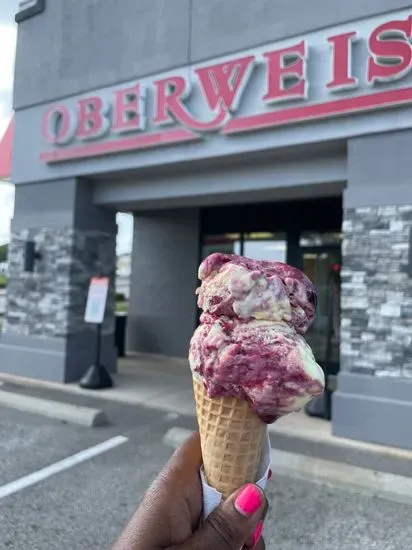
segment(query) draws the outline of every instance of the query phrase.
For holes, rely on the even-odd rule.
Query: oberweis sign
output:
[[[412,88],[395,86],[412,70],[412,15],[403,19],[391,19],[378,25],[367,36],[356,30],[332,34],[325,37],[329,52],[320,62],[328,66],[328,81],[313,83],[310,79],[312,56],[317,51],[310,38],[302,38],[284,48],[269,48],[257,54],[238,55],[222,62],[194,67],[151,80],[145,79],[115,91],[109,96],[98,93],[78,100],[75,107],[63,104],[53,105],[44,115],[42,129],[43,138],[55,147],[40,156],[45,163],[54,163],[201,139],[209,132],[231,135],[314,120],[397,106],[412,102]],[[238,114],[257,71],[264,69],[264,84],[258,92],[259,112]],[[364,66],[354,66],[352,51],[359,46],[366,49]],[[321,86],[326,97],[321,101],[314,101],[309,90],[315,84]],[[197,106],[201,102],[201,117]]]

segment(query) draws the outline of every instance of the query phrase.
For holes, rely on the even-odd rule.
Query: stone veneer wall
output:
[[[398,206],[350,208],[345,210],[343,228],[344,233],[342,271],[342,297],[341,350],[341,370],[379,376],[412,377],[412,280],[406,272],[409,259],[409,237],[412,226],[412,205]]]
[[[83,320],[90,276],[100,274],[111,277],[112,284],[110,289],[103,333],[114,333],[114,318],[110,313],[114,312],[115,242],[116,236],[97,232],[84,232],[71,228],[45,229],[23,230],[13,235],[9,251],[9,282],[7,292],[7,306],[4,330],[8,333],[23,336],[54,337],[66,337],[85,330],[85,324]],[[28,238],[35,240],[38,249],[42,255],[42,259],[36,263],[35,273],[24,273],[24,245]]]

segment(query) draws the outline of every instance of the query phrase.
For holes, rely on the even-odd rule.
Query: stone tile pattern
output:
[[[71,228],[24,230],[12,236],[9,252],[9,266],[10,274],[7,292],[7,306],[4,330],[21,336],[66,337],[88,329],[83,321],[90,277],[97,274],[110,277],[111,281],[103,333],[107,334],[114,333],[114,318],[113,314],[115,306],[114,280],[115,276],[115,236],[97,232],[83,232]],[[42,259],[36,262],[35,273],[24,273],[24,249],[25,241],[30,238],[35,240],[37,248],[42,253]]]
[[[367,207],[348,209],[344,212],[343,233],[344,231],[342,270],[342,294],[341,303],[342,311],[341,334],[341,370],[379,376],[412,377],[412,280],[407,273],[409,257],[409,237],[412,226],[412,204],[402,206]]]

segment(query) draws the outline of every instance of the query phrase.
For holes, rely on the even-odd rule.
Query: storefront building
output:
[[[333,397],[333,431],[339,436],[412,448],[412,243],[412,46],[412,11],[405,2],[346,2],[336,10],[325,0],[312,4],[294,1],[280,6],[272,2],[183,0],[144,2],[122,0],[121,9],[108,2],[54,0],[19,24],[14,102],[15,116],[12,178],[17,190],[9,262],[10,278],[5,329],[0,341],[0,369],[6,372],[64,382],[78,380],[92,360],[94,340],[83,318],[89,278],[95,274],[110,275],[112,282],[103,340],[104,364],[115,370],[116,356],[113,337],[116,211],[133,211],[135,220],[128,332],[128,350],[185,357],[198,314],[195,297],[200,259],[216,249],[288,262],[303,269],[317,283],[320,313],[308,338],[322,366],[338,375],[338,388]],[[26,242],[33,240],[39,253],[33,272],[24,271]]]

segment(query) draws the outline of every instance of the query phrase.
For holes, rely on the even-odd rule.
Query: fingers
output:
[[[117,550],[125,549],[165,548],[173,544],[175,545],[187,540],[198,525],[202,509],[202,493],[199,472],[202,461],[199,435],[195,433],[176,451],[147,491],[142,502],[117,543],[113,548]]]
[[[166,466],[166,470],[184,469],[199,471],[202,464],[202,455],[201,450],[200,437],[198,432],[194,432],[173,454]]]
[[[239,550],[249,541],[253,544],[260,544],[260,549],[265,548],[260,541],[263,528],[263,517],[268,504],[263,491],[256,485],[250,484],[245,486],[230,497],[217,508],[186,543],[182,546],[182,550]]]
[[[202,455],[201,451],[200,438],[199,434],[195,432],[176,450],[156,479],[154,483],[155,486],[161,486],[170,493],[177,491],[177,494],[182,493],[182,484],[187,488],[198,487],[197,481],[199,477],[199,473],[202,463]]]
[[[264,528],[264,522],[266,518],[269,508],[268,502],[266,498],[266,504],[264,510],[262,514],[261,520],[258,524],[257,527],[252,536],[247,539],[244,546],[245,549],[264,550],[265,546],[264,542],[262,537]]]

